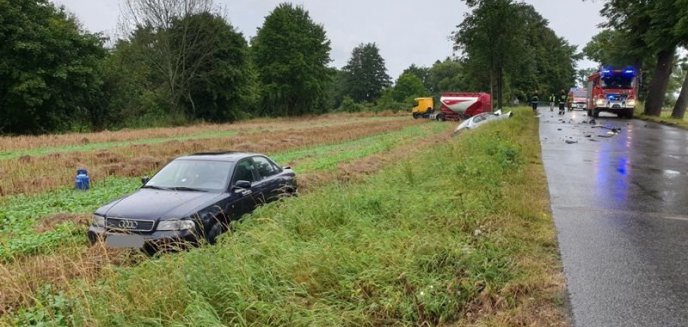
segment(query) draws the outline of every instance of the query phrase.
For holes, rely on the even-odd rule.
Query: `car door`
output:
[[[234,168],[229,188],[230,195],[231,200],[228,204],[227,212],[231,212],[232,220],[238,219],[244,214],[251,212],[256,207],[258,203],[255,196],[255,191],[253,185],[256,179],[254,172],[253,161],[248,157],[237,162]],[[246,181],[252,184],[247,188],[240,188],[236,187],[237,181]]]
[[[270,160],[263,156],[254,156],[253,159],[254,166],[257,177],[255,185],[256,192],[259,193],[260,200],[264,203],[270,202],[278,199],[285,191],[286,185],[283,180],[279,175],[281,169]]]

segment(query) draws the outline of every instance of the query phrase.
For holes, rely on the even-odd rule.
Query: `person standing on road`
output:
[[[539,98],[537,94],[537,92],[534,92],[530,100],[532,107],[533,111],[535,112],[537,111],[538,101],[539,103]]]
[[[567,99],[567,95],[565,91],[562,88],[557,98],[558,103],[559,107],[559,114],[561,115],[565,114],[565,107]]]
[[[556,98],[554,93],[552,93],[549,98],[550,104],[550,110],[552,113],[556,100]]]

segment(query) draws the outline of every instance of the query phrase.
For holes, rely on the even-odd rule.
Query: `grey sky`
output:
[[[331,42],[333,65],[339,68],[346,64],[354,47],[361,43],[376,42],[387,65],[388,73],[395,79],[409,65],[430,66],[435,61],[452,55],[452,43],[448,38],[462,20],[467,9],[463,2],[458,0],[329,0],[302,0],[291,2],[301,5],[310,12],[311,18],[316,22],[323,25]],[[550,26],[556,33],[581,49],[598,31],[597,24],[603,21],[598,12],[602,6],[601,1],[563,0],[528,0],[523,1],[533,5],[538,12],[550,22]],[[94,32],[104,32],[109,35],[116,34],[121,0],[52,0],[58,4],[66,5],[67,10],[75,14],[87,30]],[[216,0],[224,9],[232,25],[248,38],[254,36],[258,27],[262,25],[264,18],[278,4],[286,0]],[[578,68],[594,67],[597,63],[581,61]]]

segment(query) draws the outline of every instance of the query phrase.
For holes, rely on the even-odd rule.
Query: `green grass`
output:
[[[279,162],[291,162],[297,160],[299,161],[298,170],[308,172],[322,170],[327,170],[335,168],[338,164],[362,158],[389,150],[400,145],[416,142],[421,138],[435,137],[439,133],[448,131],[447,124],[426,124],[426,125],[410,127],[399,131],[390,132],[341,143],[322,146],[315,148],[301,149],[275,155],[273,158]]]
[[[538,158],[537,126],[530,112],[523,110],[509,120],[485,126],[384,170],[360,184],[336,184],[321,188],[301,197],[264,206],[235,226],[235,231],[224,235],[219,244],[148,261],[137,267],[123,269],[112,278],[93,284],[75,281],[72,289],[62,292],[47,292],[39,297],[37,306],[23,310],[11,319],[14,324],[40,323],[81,326],[215,326],[228,325],[251,326],[279,325],[300,326],[423,325],[452,324],[471,312],[476,316],[494,314],[517,309],[524,299],[540,299],[544,296],[537,290],[547,284],[543,270],[556,265],[556,247],[551,220],[524,198],[533,185],[543,187],[545,180],[526,178],[530,162]],[[522,265],[523,257],[532,259],[533,265]]]
[[[663,111],[659,117],[654,116],[650,116],[642,114],[637,116],[637,118],[648,121],[654,122],[671,126],[679,127],[684,129],[688,129],[688,115],[682,119],[673,118],[671,117],[672,111]]]
[[[86,242],[85,233],[82,226],[69,223],[60,225],[54,230],[37,234],[33,229],[41,218],[60,213],[73,213],[82,214],[92,212],[100,206],[114,199],[134,191],[140,186],[139,178],[110,177],[103,181],[94,183],[92,188],[89,192],[76,191],[68,187],[40,195],[8,197],[6,201],[0,202],[0,255],[0,260],[5,261],[13,260],[18,256],[42,253],[70,244],[82,244]],[[447,124],[426,124],[421,126],[412,126],[401,130],[341,143],[321,146],[276,154],[273,157],[276,161],[282,163],[294,160],[306,160],[295,168],[298,173],[333,170],[339,164],[388,150],[414,141],[419,137],[434,137],[439,133],[447,130]]]
[[[135,178],[117,178],[111,177],[93,184],[91,190],[87,192],[66,188],[38,195],[8,197],[0,207],[0,251],[0,260],[5,261],[11,260],[20,255],[25,255],[48,251],[73,243],[85,243],[85,232],[82,226],[78,226],[72,223],[59,224],[55,230],[42,233],[37,233],[34,229],[38,220],[57,213],[86,213],[91,212],[101,205],[120,196],[134,191],[140,184],[140,180]]]

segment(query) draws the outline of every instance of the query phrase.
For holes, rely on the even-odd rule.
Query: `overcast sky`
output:
[[[452,43],[448,38],[462,20],[467,9],[463,2],[458,0],[301,0],[292,2],[303,6],[315,22],[323,25],[331,42],[333,66],[340,68],[346,64],[354,47],[362,43],[375,42],[386,62],[389,75],[396,79],[401,72],[410,65],[429,66],[434,62],[452,55]],[[581,49],[598,31],[597,25],[603,21],[598,12],[602,6],[602,1],[562,0],[526,0],[545,18],[556,33]],[[75,14],[86,29],[92,32],[102,32],[111,36],[117,34],[121,0],[52,0],[59,5],[63,5],[71,12]],[[286,0],[215,0],[223,8],[231,24],[247,38],[254,36],[270,11]],[[579,62],[579,68],[595,67],[596,63],[585,61]]]

